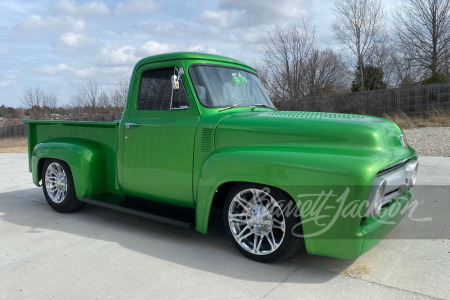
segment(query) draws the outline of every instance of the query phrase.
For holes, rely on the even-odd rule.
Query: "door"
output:
[[[140,82],[138,91],[133,98],[126,123],[121,124],[123,136],[121,188],[126,194],[186,207],[193,207],[193,200],[192,179],[194,143],[196,127],[199,121],[199,114],[194,102],[190,102],[189,98],[182,80],[180,80],[179,89],[172,89],[171,77],[179,72],[181,66],[179,62],[166,62],[157,64],[150,64],[147,69],[141,71]]]

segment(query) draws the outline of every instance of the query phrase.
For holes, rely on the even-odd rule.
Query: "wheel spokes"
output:
[[[235,199],[237,204],[238,204],[246,211],[248,211],[252,208],[247,205],[249,204],[244,202],[247,201],[239,196],[241,195],[237,195]]]
[[[247,222],[246,220],[235,218],[231,218],[230,221],[237,223],[246,224]]]
[[[53,163],[49,165],[49,168],[52,173],[53,174],[55,175],[59,173],[57,169],[57,167],[55,167],[54,163]]]
[[[281,244],[285,235],[285,222],[284,215],[278,203],[269,193],[264,190],[253,188],[243,190],[236,194],[230,203],[228,217],[229,225],[235,239],[239,245],[245,250],[258,255],[266,255],[274,252]]]
[[[45,175],[45,185],[49,199],[56,203],[61,203],[65,198],[67,194],[67,187],[68,189],[67,181],[67,177],[63,167],[57,162],[53,162],[48,165]]]
[[[249,214],[245,213],[238,213],[234,214],[230,214],[231,217],[245,217]]]
[[[247,224],[238,234],[236,237],[239,239],[241,238],[241,236],[245,231],[250,229],[250,228]]]
[[[264,238],[260,237],[259,242],[255,249],[255,252],[259,254],[261,254],[261,251],[260,250],[263,239]]]
[[[254,234],[251,230],[249,233],[239,238],[239,241],[242,242],[242,240],[246,239],[248,237],[253,234]]]

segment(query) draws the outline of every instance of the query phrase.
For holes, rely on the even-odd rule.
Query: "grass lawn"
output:
[[[445,110],[441,111],[435,110],[430,112],[425,116],[411,116],[407,115],[402,112],[389,114],[384,116],[386,118],[391,120],[397,124],[402,130],[407,129],[413,128],[432,127],[450,127],[450,110]]]
[[[26,137],[17,137],[15,138],[0,138],[0,153],[26,153],[28,152],[27,139]]]

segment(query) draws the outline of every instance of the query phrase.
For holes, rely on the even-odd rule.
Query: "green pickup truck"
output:
[[[126,107],[121,121],[111,122],[47,121],[24,121],[28,126],[29,169],[35,184],[42,187],[49,205],[58,212],[72,212],[90,203],[186,227],[194,226],[197,231],[207,234],[211,211],[220,211],[227,232],[236,248],[249,258],[264,262],[286,259],[304,247],[311,254],[344,258],[355,258],[374,246],[404,215],[410,200],[409,188],[414,185],[418,166],[417,155],[407,143],[401,130],[392,122],[381,118],[349,114],[278,111],[268,97],[254,69],[237,60],[215,55],[196,53],[171,53],[144,58],[136,64],[132,74]]]

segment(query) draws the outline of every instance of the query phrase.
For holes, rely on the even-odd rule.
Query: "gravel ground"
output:
[[[408,143],[417,151],[419,155],[424,156],[431,156],[450,157],[450,127],[426,127],[424,128],[420,128],[408,129],[404,130]]]

